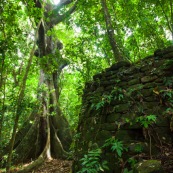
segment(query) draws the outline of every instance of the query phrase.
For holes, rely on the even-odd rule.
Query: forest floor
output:
[[[49,161],[43,162],[45,163],[36,169],[30,172],[31,173],[69,173],[71,172],[72,162],[72,161],[67,160],[53,159],[51,160],[47,160]],[[13,173],[17,172],[20,168],[18,166],[16,167],[11,170],[11,173]],[[0,173],[4,173],[7,172],[3,169],[2,171],[0,168]],[[22,166],[24,166],[24,167],[28,165],[29,164],[31,163],[29,163]]]
[[[46,161],[42,166],[41,166],[37,169],[31,172],[32,173],[70,173],[72,164],[72,161],[66,160],[61,160],[54,159]]]
[[[173,173],[173,146],[171,145],[166,145],[168,146],[163,146],[162,149],[162,153],[155,159],[161,160],[162,165],[165,172],[166,173]]]
[[[71,172],[72,162],[72,161],[67,160],[53,159],[51,160],[47,160],[49,161],[44,162],[44,164],[38,168],[30,172],[31,173],[69,173]],[[171,146],[167,146],[162,148],[162,153],[156,157],[155,157],[151,159],[161,160],[162,165],[165,173],[173,173],[173,149],[172,144]],[[15,173],[18,169],[19,171],[19,167],[15,167],[15,169],[13,169],[12,173]],[[5,173],[5,172],[0,169],[0,173]],[[24,165],[22,166],[28,166],[26,165],[28,164]],[[148,158],[149,160],[149,155]]]
[[[47,161],[41,166],[36,170],[35,170],[30,173],[70,173],[71,171],[72,161],[66,160],[62,160],[52,159],[54,160]],[[165,172],[166,173],[173,173],[173,149],[172,145],[170,145],[162,147],[162,153],[153,159],[160,160],[161,160],[162,165]]]

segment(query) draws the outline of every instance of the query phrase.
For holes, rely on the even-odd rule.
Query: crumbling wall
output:
[[[167,143],[172,143],[172,136],[171,132],[172,126],[172,100],[173,72],[173,47],[169,47],[165,49],[155,51],[154,55],[145,58],[139,62],[133,64],[123,61],[113,65],[101,73],[94,76],[92,82],[86,84],[83,97],[83,101],[79,123],[77,136],[75,146],[75,153],[74,172],[80,169],[80,160],[87,152],[95,147],[102,147],[107,139],[112,138],[118,139],[120,141],[128,148],[128,151],[124,151],[122,157],[124,161],[130,157],[132,157],[136,154],[136,145],[140,144],[143,148],[142,154],[143,152],[147,156],[157,156],[161,151],[162,146]],[[114,172],[119,173],[122,169],[122,165],[119,163],[117,154],[108,149],[105,149],[102,155],[103,159],[107,160],[110,169],[107,173],[112,173]],[[151,123],[149,118],[148,124],[140,119],[140,117],[147,117],[153,115],[157,117],[155,123]]]

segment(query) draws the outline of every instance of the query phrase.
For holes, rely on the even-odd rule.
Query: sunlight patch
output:
[[[61,1],[59,0],[52,0],[52,2],[56,5]]]

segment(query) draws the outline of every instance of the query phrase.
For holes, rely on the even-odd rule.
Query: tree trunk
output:
[[[4,105],[6,95],[5,92],[6,84],[5,80],[7,76],[6,77],[6,73],[4,76],[5,71],[4,73],[4,68],[5,54],[4,50],[0,50],[2,53],[2,57],[0,69],[0,75],[1,73],[0,78],[0,92],[1,90],[0,95],[0,97],[4,99],[1,99],[0,102],[0,114],[1,112],[0,121],[0,142],[1,140],[2,128],[4,119],[5,109],[5,103]],[[1,149],[1,145],[0,147]]]
[[[13,163],[21,163],[32,160],[35,160],[30,166],[18,172],[26,172],[37,167],[42,164],[45,159],[51,159],[52,157],[57,158],[66,158],[68,155],[66,151],[68,151],[71,143],[71,135],[68,122],[66,120],[62,115],[61,111],[59,107],[56,92],[57,88],[54,87],[53,74],[46,74],[42,69],[40,72],[40,77],[39,86],[44,86],[44,89],[38,94],[39,106],[36,111],[34,111],[24,125],[24,126],[17,134],[15,143],[14,148],[16,154],[14,160],[13,158]]]
[[[8,173],[11,163],[11,159],[13,164],[22,163],[33,160],[35,160],[33,163],[18,172],[27,172],[37,167],[44,162],[45,159],[50,159],[51,157],[58,158],[66,158],[68,155],[67,150],[68,152],[72,139],[71,134],[67,120],[62,115],[58,102],[59,96],[59,92],[58,79],[60,75],[63,68],[68,64],[67,60],[63,59],[60,54],[60,49],[62,45],[59,40],[53,39],[52,36],[47,36],[46,34],[48,30],[51,30],[54,25],[61,21],[75,10],[76,4],[73,5],[64,15],[48,16],[53,18],[48,22],[43,22],[47,14],[53,9],[55,10],[52,15],[56,14],[56,8],[45,9],[44,17],[40,19],[41,23],[39,24],[38,33],[38,48],[37,53],[34,54],[38,56],[38,62],[40,62],[40,74],[38,94],[38,104],[28,119],[24,124],[22,128],[16,133],[19,116],[19,112],[16,113],[16,119],[11,140],[12,141],[9,145],[4,151],[9,151],[7,166],[7,171]],[[39,0],[35,0],[36,7],[41,8],[43,7]],[[23,96],[25,87],[23,87],[21,95]],[[67,0],[65,5],[72,2]],[[19,103],[18,107],[20,110],[20,105],[22,98]],[[12,151],[14,151],[14,156],[12,155]],[[55,18],[60,16],[60,19]]]
[[[107,3],[106,5],[106,0],[101,0],[102,9],[103,11],[106,24],[106,27],[109,40],[110,44],[111,45],[115,60],[116,61],[122,61],[123,59],[123,58],[120,51],[119,51],[116,41],[114,33],[114,29],[113,28],[110,14],[108,10]]]
[[[173,1],[171,0],[170,1],[170,10],[171,8],[170,12],[171,10],[170,16],[171,14],[170,21],[171,28],[172,42],[173,45]]]

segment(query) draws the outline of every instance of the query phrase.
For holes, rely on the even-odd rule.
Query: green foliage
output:
[[[114,138],[110,138],[106,140],[104,145],[102,146],[105,147],[110,147],[113,152],[116,151],[117,154],[120,158],[122,156],[122,152],[126,149],[123,147],[122,141],[119,141],[113,137]]]
[[[101,156],[102,152],[101,149],[94,149],[96,150],[92,150],[87,153],[89,154],[83,155],[85,156],[81,159],[80,160],[82,167],[82,169],[76,173],[98,173],[99,171],[104,172],[104,170],[109,170],[109,168],[107,166],[107,161],[103,160],[101,160]]]
[[[119,100],[119,101],[123,99],[124,97],[124,93],[122,89],[123,88],[115,87],[114,88],[111,92],[111,95],[113,95],[113,99],[115,100]],[[117,82],[120,82],[118,79]]]
[[[132,157],[128,159],[127,162],[128,162],[130,166],[130,171],[128,168],[124,168],[123,171],[123,173],[133,173],[133,170],[134,166],[137,162],[138,161],[134,158]]]
[[[129,158],[128,161],[128,162],[131,166],[132,169],[137,162],[137,160],[132,157],[133,158]]]
[[[121,158],[122,156],[123,151],[127,151],[127,149],[123,146],[122,141],[120,141],[118,140],[113,137],[108,139],[107,139],[103,145],[103,146],[97,149],[89,151],[88,154],[84,155],[85,156],[81,159],[80,160],[82,167],[82,169],[77,173],[96,173],[100,171],[104,172],[104,170],[109,170],[108,165],[107,167],[108,162],[104,160],[102,160],[101,154],[103,149],[109,148],[113,151],[111,152],[116,152],[118,157]]]
[[[104,104],[110,104],[111,100],[112,102],[113,97],[114,96],[110,95],[103,94],[102,96],[98,95],[97,95],[93,97],[91,97],[92,99],[92,103],[91,108],[97,110],[98,110],[103,107],[106,105]]]
[[[154,115],[150,114],[152,115],[142,116],[139,117],[135,120],[138,122],[145,128],[148,128],[148,126],[156,122],[157,117],[155,116],[157,115]]]
[[[169,115],[173,115],[173,108],[169,107],[169,109],[168,107],[164,113]]]
[[[172,88],[167,88],[164,90],[160,90],[160,94],[163,99],[166,100],[171,101],[169,102],[173,104],[173,98],[172,100],[173,96],[172,98],[173,94]],[[173,105],[172,104],[172,106],[173,106]]]
[[[115,100],[119,100],[119,101],[123,99],[124,98],[124,94],[122,89],[118,87],[115,87],[111,92],[110,94],[106,94],[100,95],[98,94],[92,97],[91,95],[92,103],[91,108],[97,110],[98,110],[105,106],[105,104],[110,104],[111,102],[111,101]]]
[[[170,23],[172,23],[171,16],[171,7],[169,1],[165,1],[162,4],[161,1],[151,1],[153,2],[145,1],[137,1],[131,0],[127,1],[121,0],[115,1],[109,0],[111,1],[107,1],[108,9],[112,19],[113,26],[115,33],[115,37],[118,45],[123,55],[133,61],[140,59],[152,53],[156,49],[171,44],[170,37],[167,33],[171,30]],[[82,23],[81,29],[87,36],[90,41],[99,40],[100,42],[96,44],[99,48],[102,53],[106,57],[112,58],[112,52],[109,50],[111,49],[109,44],[108,39],[105,33],[105,24],[103,14],[101,10],[101,3],[93,1],[83,3],[79,3],[79,15],[74,18],[74,21],[78,27]],[[112,62],[111,58],[107,61]],[[83,8],[84,5],[89,8]]]
[[[170,77],[165,77],[163,81],[164,85],[169,88],[173,85],[173,77],[172,76]]]
[[[103,100],[101,101],[97,103],[95,103],[97,104],[93,106],[93,103],[91,107],[95,107],[95,110],[98,110],[102,107],[104,107],[105,103]]]
[[[82,97],[84,84],[84,80],[82,77],[81,73],[77,71],[73,71],[70,66],[69,68],[62,73],[60,80],[60,90],[61,92],[59,101],[60,103],[61,108],[63,111],[63,113],[69,122],[71,127],[72,131],[75,131],[78,122],[78,118],[81,108]]]
[[[140,153],[143,151],[143,148],[141,144],[137,144],[135,147],[135,152]]]
[[[133,170],[128,170],[126,167],[123,171],[123,173],[133,173]]]
[[[18,95],[20,91],[20,88],[25,71],[31,48],[33,44],[33,38],[31,38],[31,34],[33,27],[29,18],[21,1],[17,0],[15,1],[11,0],[7,0],[0,3],[1,14],[0,19],[0,30],[2,31],[0,34],[0,64],[1,62],[0,71],[1,75],[0,80],[0,98],[4,98],[0,100],[0,149],[7,145],[9,141],[10,136],[12,132],[12,127],[14,123],[14,117],[16,109]],[[30,114],[32,109],[36,110],[36,91],[38,83],[38,70],[35,59],[31,68],[32,70],[29,75],[26,85],[25,95],[23,99],[22,103],[20,107],[20,111],[21,117],[19,121],[19,129]]]

